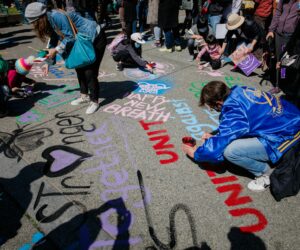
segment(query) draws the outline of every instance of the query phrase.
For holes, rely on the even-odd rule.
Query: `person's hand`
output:
[[[268,32],[267,37],[266,35],[266,40],[268,40],[268,38],[274,38],[274,32]]]
[[[151,73],[153,73],[153,68],[150,64],[146,64],[146,69]]]
[[[194,158],[194,154],[197,149],[197,146],[196,145],[193,147],[187,145],[183,143],[182,142],[181,148],[183,152],[184,153],[191,157],[192,158]]]
[[[44,76],[48,76],[49,70],[49,65],[48,64],[44,64],[41,68],[43,72],[43,76],[46,77]]]
[[[212,134],[206,132],[202,135],[201,140],[206,140],[213,136]]]
[[[55,49],[48,49],[48,53],[47,57],[51,59],[52,59],[56,56],[57,52],[58,51],[54,48]]]
[[[252,53],[253,49],[251,45],[250,47],[247,47],[246,51],[245,49],[246,54],[248,54]]]
[[[277,70],[280,69],[281,63],[282,62],[277,62],[276,64],[276,68]]]

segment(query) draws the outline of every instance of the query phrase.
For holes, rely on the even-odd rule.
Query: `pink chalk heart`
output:
[[[50,168],[51,172],[57,172],[71,165],[81,158],[81,156],[75,154],[62,150],[55,150],[50,153],[54,160],[52,163]]]

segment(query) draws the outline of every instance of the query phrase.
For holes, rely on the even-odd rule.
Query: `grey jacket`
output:
[[[149,0],[148,3],[148,9],[147,22],[148,24],[157,25],[158,23],[158,14],[159,0]]]

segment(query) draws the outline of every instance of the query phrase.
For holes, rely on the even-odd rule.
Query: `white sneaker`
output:
[[[75,106],[78,105],[86,103],[88,103],[90,100],[89,96],[82,96],[72,101],[70,104]]]
[[[253,191],[260,192],[258,191],[263,191],[268,187],[270,186],[270,180],[269,175],[264,175],[260,176],[255,178],[255,179],[248,183],[248,189],[252,190]]]
[[[175,46],[175,51],[179,52],[182,51],[182,47],[180,45],[176,45],[178,46]]]
[[[167,47],[163,47],[158,50],[161,52],[167,52],[172,53],[173,52],[173,48],[169,48],[169,50]]]
[[[97,110],[99,106],[99,104],[94,102],[90,102],[90,103],[86,111],[86,114],[92,114],[97,111]]]

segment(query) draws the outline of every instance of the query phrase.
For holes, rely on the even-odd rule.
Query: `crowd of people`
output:
[[[209,0],[205,1],[193,0],[105,0],[91,1],[61,0],[13,1],[20,6],[28,23],[32,23],[38,37],[48,44],[46,56],[49,64],[55,62],[56,54],[61,54],[64,59],[68,59],[76,42],[75,37],[76,32],[86,34],[90,39],[95,56],[91,62],[75,68],[80,88],[81,97],[71,102],[71,106],[89,103],[86,113],[91,114],[97,111],[99,92],[97,76],[107,43],[105,32],[113,23],[108,14],[108,10],[119,15],[122,32],[116,36],[108,47],[116,64],[116,69],[121,71],[129,65],[144,68],[152,73],[155,63],[146,61],[142,56],[142,46],[150,32],[154,39],[154,45],[163,53],[181,52],[185,43],[189,54],[188,61],[199,63],[199,68],[210,67],[214,70],[218,69],[228,62],[231,54],[241,46],[245,46],[245,55],[252,54],[260,61],[266,77],[272,81],[274,87],[269,93],[240,87],[228,88],[224,83],[214,81],[206,85],[201,94],[200,104],[221,113],[219,130],[213,134],[207,133],[203,134],[203,143],[200,147],[183,144],[181,150],[197,161],[216,162],[227,160],[247,170],[258,178],[248,184],[249,189],[257,191],[264,190],[269,184],[270,164],[275,164],[299,140],[300,122],[300,102],[300,36],[299,32],[300,0]],[[0,71],[1,83],[7,82],[6,87],[1,88],[1,109],[4,109],[9,86],[12,94],[20,95],[22,81],[34,86],[34,81],[25,77],[33,63],[32,58],[22,58],[13,63],[0,58]],[[185,10],[185,18],[183,23],[178,22],[180,9]],[[282,90],[288,102],[272,95]],[[20,64],[27,69],[22,72]],[[48,66],[44,69],[47,74]]]

